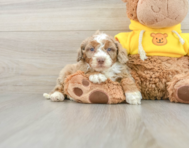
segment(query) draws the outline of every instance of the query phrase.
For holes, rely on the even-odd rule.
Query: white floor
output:
[[[43,99],[42,95],[22,94],[1,94],[0,105],[0,148],[127,148],[189,148],[189,105],[183,104],[174,104],[167,101],[142,101],[142,106],[133,106],[125,104],[113,105],[94,105],[80,104],[67,100],[68,101],[58,103]]]

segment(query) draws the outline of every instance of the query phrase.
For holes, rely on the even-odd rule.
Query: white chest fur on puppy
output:
[[[118,78],[117,74],[121,73],[121,72],[123,69],[123,64],[121,64],[117,62],[115,63],[107,70],[103,71],[103,72],[105,76],[113,81],[116,81],[117,77]]]

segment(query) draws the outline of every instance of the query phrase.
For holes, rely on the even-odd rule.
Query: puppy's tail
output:
[[[44,98],[49,99],[50,99],[50,94],[44,93],[43,96]]]

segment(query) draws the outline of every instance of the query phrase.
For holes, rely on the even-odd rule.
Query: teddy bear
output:
[[[119,82],[115,82],[109,79],[108,80],[102,83],[92,83],[89,79],[89,77],[91,73],[86,74],[82,71],[77,71],[77,72],[73,74],[68,76],[65,80],[64,92],[68,97],[70,99],[79,103],[83,103],[90,104],[90,103],[97,104],[116,104],[120,103],[125,102],[126,99],[121,85]]]
[[[163,100],[168,99],[172,102],[185,103],[189,103],[189,34],[185,33],[182,33],[181,24],[182,20],[186,17],[188,10],[188,0],[121,0],[126,3],[127,11],[127,15],[130,19],[131,23],[129,27],[132,32],[125,32],[115,35],[115,39],[121,43],[121,44],[126,50],[129,56],[129,60],[127,64],[136,83],[141,92],[144,99],[149,100]]]

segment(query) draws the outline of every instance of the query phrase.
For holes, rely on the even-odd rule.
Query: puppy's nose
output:
[[[104,58],[101,58],[97,59],[98,63],[102,65],[103,63],[104,65],[105,59]]]

